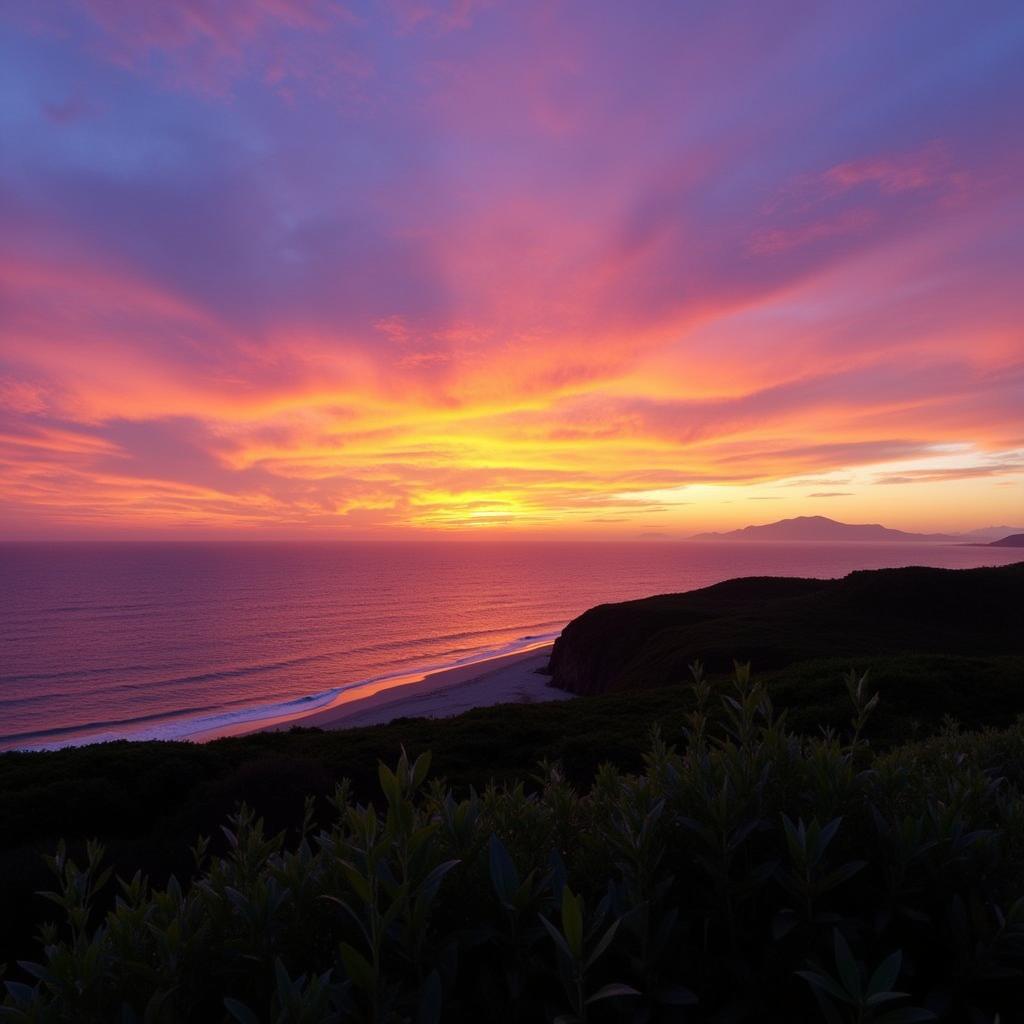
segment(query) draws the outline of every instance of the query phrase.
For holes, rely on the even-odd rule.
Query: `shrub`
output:
[[[941,736],[878,755],[862,737],[877,698],[864,678],[847,680],[854,708],[850,731],[809,738],[792,733],[761,685],[740,665],[730,683],[711,683],[694,667],[695,702],[677,749],[654,730],[640,772],[602,766],[587,792],[579,792],[552,762],[520,782],[462,792],[429,777],[429,755],[379,766],[379,798],[360,803],[345,778],[336,786],[330,819],[319,824],[310,799],[291,842],[243,805],[222,830],[227,852],[212,857],[209,839],[196,842],[192,878],[154,887],[142,874],[111,880],[95,842],[76,860],[62,844],[49,862],[57,884],[46,896],[61,920],[41,926],[43,958],[9,967],[0,1018],[15,1021],[435,1022],[822,1020],[828,1022],[1009,1021],[1024,1002],[1024,728],[964,734],[951,725]]]

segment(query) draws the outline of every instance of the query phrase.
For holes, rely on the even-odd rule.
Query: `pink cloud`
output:
[[[863,186],[872,186],[886,196],[931,189],[951,190],[965,187],[967,175],[951,169],[949,156],[944,146],[935,143],[915,152],[887,156],[880,156],[851,161],[833,166],[822,174],[822,181],[827,187],[839,192]]]
[[[842,239],[865,234],[878,223],[880,216],[875,210],[846,210],[831,218],[814,221],[797,226],[768,229],[754,234],[749,243],[749,251],[756,255],[774,255],[792,249],[838,238]]]
[[[865,236],[886,222],[893,227],[913,222],[937,204],[943,204],[963,191],[969,179],[967,172],[954,167],[946,145],[937,142],[908,152],[878,155],[834,165],[819,173],[801,175],[780,190],[761,210],[762,217],[773,225],[755,230],[748,244],[749,252],[760,255],[770,255],[832,239],[848,240],[857,235]]]
[[[141,0],[82,0],[83,6],[107,33],[127,47],[142,49],[181,50],[197,44],[205,44],[221,55],[236,55],[255,37],[267,31],[283,28],[322,29],[338,18],[350,20],[351,16],[344,5],[322,0],[248,0],[244,3],[213,4],[198,0],[179,0],[172,4]]]
[[[388,6],[392,12],[401,32],[410,32],[424,28],[434,31],[445,32],[467,28],[481,11],[493,5],[494,0],[387,0]]]
[[[81,96],[73,95],[58,103],[43,103],[43,112],[52,123],[58,125],[67,125],[78,121],[87,116],[94,111],[93,105]]]
[[[236,3],[212,3],[207,0],[176,0],[172,4],[153,0],[75,0],[73,5],[85,18],[82,34],[96,53],[112,64],[149,74],[165,84],[218,97],[227,96],[239,79],[255,69],[266,85],[286,97],[294,98],[297,83],[304,82],[307,89],[324,93],[338,83],[367,77],[373,68],[343,34],[361,22],[340,0],[240,0]],[[51,2],[35,15],[37,29],[62,36],[67,30],[67,12]]]
[[[78,507],[89,517],[362,524],[449,524],[461,510],[547,522],[559,515],[606,519],[668,507],[622,495],[699,483],[735,487],[815,473],[812,496],[845,496],[846,468],[932,455],[937,445],[970,445],[978,467],[1021,437],[1020,149],[1014,66],[984,51],[965,13],[923,38],[912,20],[867,9],[808,17],[802,4],[760,7],[738,20],[729,5],[659,5],[641,19],[621,5],[488,5],[418,2],[350,11],[326,0],[167,4],[110,0],[64,5],[45,0],[47,33],[23,32],[27,118],[0,166],[1,383],[4,494],[29,520],[36,510]],[[896,42],[881,55],[868,42],[877,31]],[[910,98],[899,87],[908,80],[933,83]],[[955,73],[947,53],[971,36]]]
[[[33,414],[45,411],[47,407],[46,394],[44,388],[27,380],[23,380],[11,377],[0,377],[0,407],[4,408],[9,414]]]
[[[916,470],[906,470],[900,473],[876,478],[875,483],[888,485],[975,479],[1006,475],[1019,475],[1024,473],[1024,461],[1014,460],[1005,460],[998,463],[940,469]]]

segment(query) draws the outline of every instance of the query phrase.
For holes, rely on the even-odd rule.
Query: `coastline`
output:
[[[551,686],[549,677],[540,671],[547,664],[554,641],[546,641],[533,647],[427,673],[385,680],[342,693],[327,707],[256,722],[244,722],[195,733],[189,739],[202,743],[219,738],[295,728],[341,729],[380,724],[404,717],[450,717],[475,708],[507,703],[529,703],[574,698],[574,694]]]
[[[554,565],[542,544],[525,545],[507,565],[490,546],[455,548],[439,542],[409,550],[393,548],[378,587],[365,587],[362,575],[345,570],[374,563],[375,551],[348,547],[297,547],[286,552],[269,544],[232,549],[229,559],[218,548],[186,543],[171,558],[161,545],[66,546],[58,553],[0,544],[9,587],[0,589],[0,647],[10,656],[0,670],[5,715],[0,716],[0,750],[47,750],[117,741],[185,741],[252,732],[284,722],[316,722],[316,713],[340,708],[342,691],[353,690],[370,699],[385,679],[388,686],[418,683],[438,672],[547,644],[583,609],[658,594],[685,592],[748,575],[839,578],[851,572],[923,564],[955,570],[1019,562],[1022,549],[959,545],[651,543],[568,546],[567,562]],[[104,603],[103,580],[110,571],[129,582],[142,603]],[[61,605],[61,581],[70,569],[86,588],[78,605]],[[304,581],[341,580],[349,587],[299,586],[288,567],[305,569]],[[416,614],[392,598],[416,578]],[[169,564],[181,573],[180,587],[167,592],[158,581]],[[257,585],[268,567],[275,569],[274,588]],[[217,623],[192,642],[196,621]],[[568,567],[574,583],[563,588],[556,577]],[[213,571],[217,586],[192,586]],[[71,648],[65,640],[69,629],[82,641]],[[490,616],[485,624],[474,621],[480,607]],[[293,664],[307,681],[296,685]]]

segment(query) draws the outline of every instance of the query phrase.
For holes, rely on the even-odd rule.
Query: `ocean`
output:
[[[960,568],[1020,561],[1020,551],[944,544],[857,544],[656,541],[552,543],[529,542],[0,544],[0,749],[37,748],[118,738],[179,738],[328,706],[340,693],[378,680],[417,674],[533,647],[555,637],[567,621],[595,604],[696,588],[736,576],[767,575],[834,577],[859,569],[914,565]]]

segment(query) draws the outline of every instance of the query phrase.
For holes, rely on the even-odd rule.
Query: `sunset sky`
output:
[[[153,537],[678,536],[809,513],[911,529],[963,529],[1024,520],[1024,6],[1022,2],[496,3],[144,0],[35,1],[0,8],[0,538]]]

